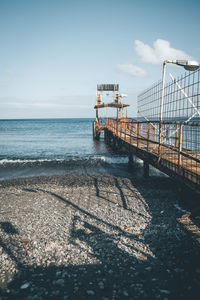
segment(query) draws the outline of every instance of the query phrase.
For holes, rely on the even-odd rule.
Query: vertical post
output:
[[[159,126],[159,145],[158,154],[160,157],[161,152],[161,148],[162,136],[162,124],[160,121]]]
[[[149,151],[149,142],[150,128],[150,123],[148,122],[147,136],[147,151]]]
[[[125,136],[125,141],[127,141],[127,124],[125,120],[125,124],[124,122],[125,126],[124,130]]]
[[[143,165],[144,175],[145,178],[149,177],[149,164],[147,162],[143,161]]]
[[[99,95],[97,91],[96,98],[96,105],[102,104],[101,103],[101,96],[100,93]],[[96,110],[96,122],[99,122],[98,109],[97,107]]]
[[[139,146],[139,121],[137,124],[137,149]]]
[[[162,136],[162,126],[163,112],[164,96],[165,79],[165,69],[167,61],[164,61],[163,64],[162,82],[162,88],[161,101],[160,114],[159,131],[159,145],[158,154],[160,157],[161,152]]]
[[[175,142],[175,146],[177,149],[178,145],[178,126],[176,123],[176,131]]]
[[[116,139],[113,135],[113,148],[115,151],[116,147]]]
[[[98,122],[99,121],[98,112],[98,108],[96,108],[96,121]]]
[[[117,108],[117,119],[121,119],[121,108]]]
[[[93,123],[93,138],[96,138],[95,125],[95,120]]]
[[[161,154],[161,149],[162,145],[161,147],[162,137],[162,124],[160,120],[159,127],[159,142],[158,155],[160,158]]]
[[[130,168],[132,168],[134,164],[133,159],[133,153],[132,155],[131,151],[129,151],[129,159],[128,163]]]
[[[179,136],[179,140],[178,155],[178,167],[179,169],[182,165],[182,153],[181,155],[182,149],[182,138],[183,124],[180,124]]]

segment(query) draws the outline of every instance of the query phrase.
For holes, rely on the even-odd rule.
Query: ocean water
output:
[[[111,166],[117,164],[123,165],[127,163],[127,157],[115,153],[107,146],[103,140],[103,135],[101,140],[97,141],[93,139],[92,130],[92,123],[95,119],[28,119],[26,120],[0,120],[0,180],[23,177],[41,176],[65,174],[71,171],[86,167],[93,167],[97,168],[98,166],[107,165]]]

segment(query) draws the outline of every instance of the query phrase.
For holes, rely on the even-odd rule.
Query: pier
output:
[[[190,88],[193,89],[193,94],[189,95],[190,90],[187,88],[187,94],[181,84],[175,80],[166,87],[165,94],[168,103],[164,107],[164,118],[161,123],[158,116],[160,110],[159,97],[161,89],[160,88],[161,82],[139,95],[138,100],[139,113],[143,118],[134,119],[121,116],[121,110],[130,105],[121,103],[121,95],[116,85],[111,86],[102,85],[97,89],[96,120],[93,125],[93,133],[95,139],[99,139],[101,132],[104,131],[104,136],[105,142],[112,146],[114,150],[123,151],[128,155],[130,167],[134,165],[134,155],[143,160],[144,176],[149,177],[149,165],[154,167],[175,179],[180,187],[186,186],[200,194],[200,125],[199,118],[194,118],[200,116],[199,109],[198,95],[199,81],[196,84],[195,77],[199,78],[199,72],[193,72],[193,75],[187,75],[187,78],[181,78],[181,83],[192,79],[189,77],[192,76],[194,82],[190,83]],[[98,109],[104,107],[114,107],[118,110],[116,118],[104,118],[103,123],[98,116]],[[101,93],[110,89],[114,96],[114,102],[102,103]],[[173,100],[179,95],[178,101]],[[172,114],[177,117],[172,118]],[[176,89],[173,90],[175,84]],[[185,96],[180,97],[180,94]]]

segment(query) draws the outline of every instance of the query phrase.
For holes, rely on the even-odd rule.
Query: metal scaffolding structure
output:
[[[165,84],[164,92],[163,115],[163,121],[176,121],[187,122],[192,121],[196,119],[200,119],[200,70],[197,71],[186,73],[176,79],[170,74],[171,81]],[[159,81],[152,86],[141,93],[138,97],[138,117],[142,120],[160,121],[161,102],[162,86],[162,81]]]
[[[119,120],[122,116],[121,117],[124,108],[126,108],[131,105],[120,102],[122,101],[120,100],[128,95],[121,94],[119,90],[119,84],[98,84],[97,86],[96,101],[96,106],[95,104],[94,108],[96,111],[96,120],[93,125],[93,133],[96,138],[99,138],[100,134],[105,128],[104,124],[100,121],[99,114],[99,109],[110,107],[111,108],[115,108],[117,112],[116,117]],[[103,102],[103,97],[107,97],[107,96],[112,99],[112,102]],[[103,117],[107,119],[107,116]],[[127,116],[127,112],[126,110],[126,114]]]
[[[185,74],[176,79],[170,74],[171,81],[166,84],[164,90],[164,96],[162,116],[162,121],[159,125],[161,110],[161,104],[162,84],[161,80],[150,88],[141,93],[138,97],[138,119],[142,121],[152,122],[150,123],[157,122],[153,125],[155,129],[155,141],[165,144],[177,147],[178,143],[178,137],[180,134],[180,124],[182,124],[182,137],[181,141],[183,149],[187,149],[196,153],[200,151],[200,70],[199,70]],[[160,125],[161,127],[161,138],[159,135]]]

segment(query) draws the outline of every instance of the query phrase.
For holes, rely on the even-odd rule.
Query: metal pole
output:
[[[167,61],[164,61],[163,64],[162,82],[162,88],[161,101],[160,116],[159,132],[159,156],[161,152],[162,134],[162,128],[163,112],[164,96],[165,80],[165,70]]]
[[[137,123],[137,149],[139,146],[139,131],[140,127],[139,129],[139,123]]]
[[[147,136],[147,151],[149,151],[149,144],[150,130],[150,123],[148,122]]]
[[[165,73],[166,65],[167,61],[165,61],[163,62],[163,66],[162,81],[162,90],[161,103],[160,118],[160,122],[162,123],[163,116],[163,112],[164,96],[165,80]]]
[[[127,141],[127,123],[125,121],[125,141]]]
[[[181,155],[182,149],[182,136],[183,128],[183,124],[180,124],[179,137],[179,142],[178,157],[178,166],[180,170],[180,168],[182,164],[182,153]]]
[[[175,142],[175,146],[177,149],[178,143],[178,125],[176,123],[176,131]]]
[[[133,132],[132,122],[131,125],[129,129],[130,135],[130,143],[132,146],[132,130]]]
[[[96,112],[96,122],[99,122],[98,109],[97,107]]]

